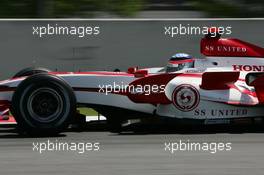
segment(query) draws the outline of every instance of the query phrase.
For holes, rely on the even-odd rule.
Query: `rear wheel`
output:
[[[71,87],[62,79],[54,75],[44,74],[38,74],[29,77],[19,84],[13,96],[11,110],[18,124],[19,129],[31,135],[51,135],[56,134],[62,131],[67,127],[72,119],[76,113],[76,101],[74,93]]]

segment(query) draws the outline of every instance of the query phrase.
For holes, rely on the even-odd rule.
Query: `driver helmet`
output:
[[[166,68],[166,72],[173,72],[181,70],[185,68],[193,68],[194,66],[194,59],[191,55],[184,53],[178,53],[174,55],[170,58]]]

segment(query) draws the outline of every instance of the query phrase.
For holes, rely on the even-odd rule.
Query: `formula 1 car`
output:
[[[89,72],[52,72],[45,69],[26,69],[20,72],[10,79],[0,82],[0,108],[2,116],[7,115],[10,110],[21,130],[29,134],[53,134],[63,131],[71,122],[76,115],[76,108],[80,106],[86,106],[94,109],[106,117],[110,125],[119,130],[128,120],[150,118],[167,118],[174,119],[181,123],[193,123],[205,125],[214,124],[231,124],[246,119],[254,123],[263,123],[264,105],[264,49],[254,45],[237,39],[223,38],[219,35],[212,37],[209,32],[201,41],[201,53],[207,57],[200,59],[196,59],[187,54],[179,53],[171,57],[166,67],[139,69],[135,67],[129,68],[127,72],[109,72],[105,71]]]

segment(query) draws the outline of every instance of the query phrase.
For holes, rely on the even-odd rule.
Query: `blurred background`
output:
[[[189,53],[198,58],[204,58],[200,53],[200,39],[204,36],[200,35],[188,35],[171,38],[164,35],[164,26],[177,26],[181,24],[185,25],[202,26],[232,26],[232,33],[231,37],[239,38],[250,42],[260,46],[264,46],[263,33],[264,20],[247,20],[243,21],[225,20],[206,20],[191,21],[187,19],[183,20],[159,21],[93,21],[89,20],[73,21],[63,21],[59,19],[56,21],[0,21],[0,43],[1,61],[5,63],[0,65],[0,79],[8,78],[20,70],[26,67],[46,67],[52,70],[65,71],[106,70],[113,70],[117,68],[124,70],[131,66],[149,67],[164,66],[170,56],[178,52],[184,52]],[[0,0],[0,18],[110,18],[235,18],[240,17],[251,18],[264,17],[264,0],[74,0]],[[39,38],[32,35],[32,26],[46,25],[49,24],[67,26],[100,26],[100,35],[92,37],[79,38],[66,36],[52,36],[44,38]]]
[[[125,72],[129,66],[139,66],[140,68],[165,66],[169,58],[176,53],[187,53],[192,55],[197,58],[205,58],[200,53],[200,41],[203,36],[202,34],[196,35],[177,35],[172,38],[168,35],[164,35],[164,26],[177,26],[181,25],[186,26],[221,26],[223,27],[232,26],[232,35],[223,35],[223,37],[231,37],[250,42],[259,46],[264,46],[263,33],[264,20],[195,20],[191,21],[187,19],[185,20],[173,20],[167,21],[161,20],[137,21],[139,20],[129,21],[93,21],[89,20],[67,21],[60,20],[28,21],[0,21],[0,57],[1,61],[0,68],[0,80],[10,77],[22,69],[28,67],[45,67],[51,70],[66,71],[86,71],[103,70],[112,71],[117,68]],[[62,26],[100,26],[100,35],[92,35],[81,38],[77,36],[61,35],[50,35],[41,38],[32,34],[32,26],[48,26],[46,24]]]
[[[144,18],[169,18],[212,17],[216,18],[221,17],[264,17],[264,0],[74,0],[76,1],[68,0],[0,0],[0,18],[61,18],[65,17],[72,18],[100,18],[104,17],[109,18],[125,17]]]

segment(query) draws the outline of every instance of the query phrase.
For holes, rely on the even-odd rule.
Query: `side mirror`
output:
[[[136,78],[145,77],[147,74],[148,76],[148,70],[137,70],[134,74],[134,75]]]
[[[129,67],[127,71],[127,73],[132,74],[134,74],[138,69],[138,67]]]

